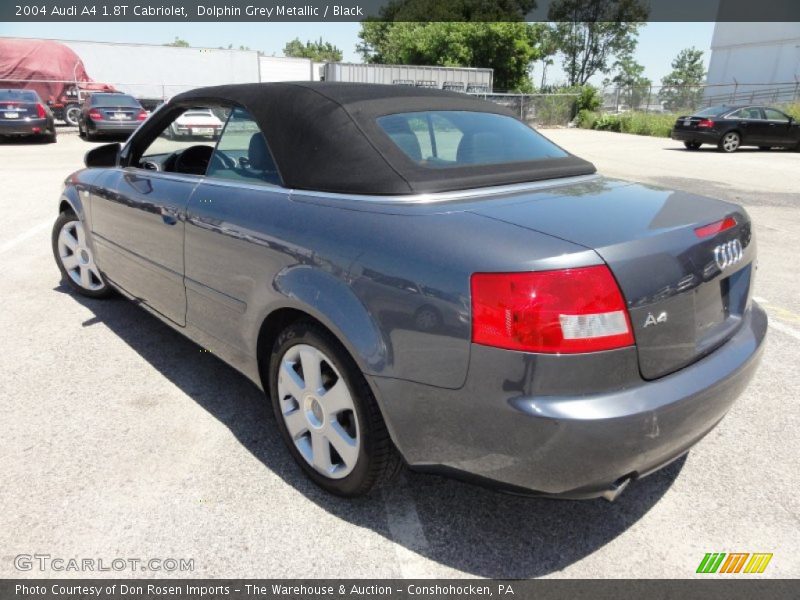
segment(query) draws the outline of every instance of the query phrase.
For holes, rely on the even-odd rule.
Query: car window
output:
[[[695,113],[694,112],[694,116],[708,117],[709,116],[717,116],[724,113],[726,111],[726,106],[713,106],[701,110]],[[730,110],[729,107],[727,110]]]
[[[740,109],[728,116],[731,118],[740,119],[755,120],[759,120],[763,119],[761,111],[759,108],[751,107]]]
[[[282,184],[275,164],[265,138],[252,116],[242,108],[235,108],[230,116],[212,157],[206,175],[210,177],[254,183],[266,183],[276,185]]]
[[[507,163],[566,157],[567,153],[523,123],[511,117],[497,114],[466,111],[426,111],[388,115],[378,118],[377,123],[400,150],[413,161],[425,167],[440,168]]]
[[[787,115],[786,115],[780,111],[769,108],[765,108],[766,119],[774,121],[788,122],[789,119]]]
[[[108,106],[136,108],[141,108],[140,103],[133,97],[123,94],[94,94],[90,96],[90,104],[93,106]]]
[[[35,92],[27,90],[16,90],[10,89],[8,90],[0,90],[0,102],[38,102],[39,100],[38,96]]]
[[[157,155],[171,154],[193,146],[203,145],[213,149],[221,134],[224,124],[230,114],[230,109],[223,107],[192,107],[179,114],[144,151],[143,159]],[[200,110],[204,111],[200,116],[196,116]]]

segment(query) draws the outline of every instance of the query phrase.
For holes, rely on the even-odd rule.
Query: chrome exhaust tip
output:
[[[603,492],[601,495],[606,501],[612,502],[624,491],[631,481],[630,477],[623,479],[618,481],[612,484],[610,488]]]

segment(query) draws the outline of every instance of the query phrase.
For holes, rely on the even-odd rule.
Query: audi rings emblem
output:
[[[735,239],[715,247],[713,253],[715,262],[719,269],[723,270],[741,261],[743,257],[743,248],[740,239]]]

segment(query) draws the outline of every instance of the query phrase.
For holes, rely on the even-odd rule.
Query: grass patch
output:
[[[678,115],[670,114],[633,112],[616,115],[602,115],[596,112],[583,110],[579,112],[576,121],[578,127],[592,129],[659,137],[668,137]]]

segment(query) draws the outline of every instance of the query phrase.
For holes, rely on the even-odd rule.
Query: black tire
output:
[[[57,134],[55,130],[54,131],[44,136],[44,142],[49,144],[52,143],[56,143],[57,141]]]
[[[685,141],[684,144],[685,148],[692,151],[697,150],[701,147],[701,143],[697,142],[693,142]]]
[[[315,321],[309,319],[295,322],[282,331],[276,340],[269,358],[269,394],[279,430],[292,456],[307,476],[318,486],[335,495],[346,497],[361,496],[389,482],[398,474],[403,462],[391,439],[374,396],[366,380],[353,359],[339,341],[327,330]],[[296,447],[286,426],[281,410],[278,392],[278,374],[282,358],[289,349],[299,344],[312,346],[330,358],[336,370],[341,374],[353,399],[361,440],[361,446],[355,466],[349,474],[339,479],[328,477],[317,471],[305,460]]]
[[[78,129],[78,134],[80,139],[86,139],[86,135],[84,129],[80,123],[79,122]]]
[[[88,126],[85,130],[84,140],[87,141],[92,142],[96,141],[97,137],[96,134],[93,133],[89,131]]]
[[[102,286],[97,289],[90,289],[83,287],[73,280],[64,265],[60,254],[58,241],[62,228],[69,223],[76,221],[80,223],[79,218],[71,211],[66,211],[61,213],[55,222],[52,233],[51,239],[54,256],[57,265],[61,273],[62,279],[68,286],[72,290],[81,295],[92,298],[104,298],[113,295],[113,289],[109,286],[101,273],[99,282]]]

